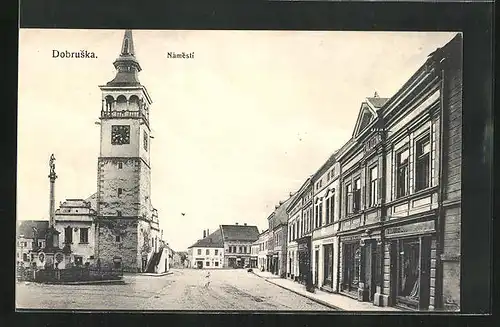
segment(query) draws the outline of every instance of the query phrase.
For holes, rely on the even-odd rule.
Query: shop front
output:
[[[311,271],[311,255],[310,257],[311,251],[311,236],[306,236],[297,240],[298,246],[298,250],[299,272],[299,276],[298,281],[303,284],[307,284],[308,277]]]
[[[382,282],[382,244],[380,231],[373,232],[369,230],[362,234],[360,242],[360,276],[358,292],[358,301],[375,302],[375,294],[381,292]]]
[[[334,283],[334,254],[333,243],[323,245],[323,280],[322,287],[332,292],[335,288]]]
[[[428,310],[431,301],[431,291],[434,295],[435,277],[435,240],[434,220],[433,220],[394,227],[390,227],[385,230],[385,237],[389,246],[391,267],[389,276],[390,280],[390,296],[391,300],[390,304],[399,307],[416,310]],[[431,277],[431,271],[434,273]]]
[[[346,295],[358,299],[358,291],[360,279],[361,267],[361,256],[360,235],[356,236],[351,236],[341,237],[341,287],[340,291]]]

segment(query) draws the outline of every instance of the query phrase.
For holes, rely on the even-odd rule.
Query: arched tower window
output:
[[[105,97],[106,107],[106,111],[111,111],[114,100],[114,98],[110,95],[109,95]]]
[[[139,110],[140,102],[139,97],[135,95],[132,95],[129,99],[129,104],[130,110],[138,111]]]
[[[116,103],[117,101],[117,110],[127,110],[127,100],[125,96],[123,95],[119,95],[117,98]]]

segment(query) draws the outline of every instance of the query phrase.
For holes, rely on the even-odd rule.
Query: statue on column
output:
[[[50,173],[51,175],[55,175],[55,165],[54,161],[56,160],[54,154],[52,154],[49,161]]]

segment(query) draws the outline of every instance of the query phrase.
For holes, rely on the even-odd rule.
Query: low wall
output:
[[[43,283],[66,282],[91,281],[110,280],[121,280],[123,277],[123,273],[121,270],[84,267],[73,267],[65,269],[43,269],[27,268],[19,267],[17,273],[17,278],[21,281],[31,281]]]

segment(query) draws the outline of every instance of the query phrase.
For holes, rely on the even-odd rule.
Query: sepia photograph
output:
[[[368,312],[387,313],[438,312],[461,313],[462,174],[462,72],[463,34],[457,31],[425,32],[326,31],[49,29],[23,28],[19,29],[19,71],[17,133],[16,275],[15,310],[135,311]]]

